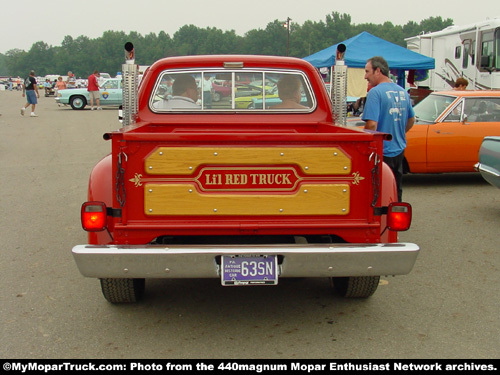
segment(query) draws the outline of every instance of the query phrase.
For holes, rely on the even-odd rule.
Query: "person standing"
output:
[[[188,109],[201,109],[201,106],[197,104],[199,96],[198,89],[195,78],[189,74],[177,74],[172,85],[172,92],[173,96],[166,98],[159,102],[155,103],[155,108],[160,109],[179,110]]]
[[[391,134],[393,139],[389,141],[384,141],[384,146],[383,157],[384,161],[392,170],[396,179],[398,195],[398,200],[402,201],[402,186],[404,151],[406,147],[406,133],[413,127],[415,120],[415,114],[408,93],[401,87],[393,82],[389,77],[389,68],[388,64],[384,58],[379,56],[369,58],[365,66],[365,78],[372,87],[367,96],[362,118],[365,123],[365,129],[378,131]]]
[[[98,71],[96,69],[91,76],[88,77],[88,83],[87,90],[89,93],[91,110],[94,110],[94,102],[95,100],[97,106],[97,110],[101,110],[100,103],[100,93],[99,88],[98,79],[100,75]]]
[[[49,79],[46,79],[43,85],[45,93],[45,96],[49,96],[52,88],[52,84]]]
[[[205,74],[204,76],[204,80],[201,85],[201,89],[203,92],[203,104],[204,108],[212,108],[212,97],[213,89],[212,82],[209,76],[210,75]]]
[[[460,77],[455,81],[454,88],[452,89],[462,91],[467,89],[468,84],[468,80],[462,77]]]
[[[77,88],[76,87],[76,78],[72,72],[70,71],[68,71],[68,79],[67,77],[66,83],[67,89]]]
[[[35,77],[35,72],[32,70],[22,86],[23,91],[22,96],[27,98],[27,101],[24,107],[21,108],[21,115],[25,116],[24,115],[26,109],[31,105],[32,109],[30,117],[39,117],[35,113],[35,109],[37,102],[37,98],[39,98],[39,94],[37,84]]]
[[[65,82],[61,76],[59,76],[55,84],[55,88],[59,91],[59,90],[63,90],[67,88],[66,82]]]
[[[302,86],[301,80],[298,75],[286,75],[278,81],[277,85],[278,89],[278,93],[281,103],[274,105],[270,106],[269,109],[309,109],[300,103],[302,98],[301,92]]]

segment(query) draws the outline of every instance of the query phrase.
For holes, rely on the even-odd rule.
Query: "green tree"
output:
[[[142,65],[150,65],[155,61],[162,57],[161,51],[161,47],[158,40],[158,36],[154,33],[150,33],[142,37],[138,38],[138,40],[133,38],[132,33],[129,36],[129,40],[134,40],[134,45],[138,56],[140,56],[139,63]]]
[[[50,70],[53,64],[53,60],[54,52],[52,48],[47,44],[41,41],[34,43],[24,58],[30,64],[29,70],[35,70],[36,74],[40,76],[45,76]]]
[[[107,31],[95,42],[94,54],[99,59],[94,62],[95,69],[112,74],[118,70],[121,70],[121,65],[124,61],[124,44],[129,41],[134,42],[134,40],[132,39],[123,32],[111,31]],[[136,63],[140,64],[140,60],[136,58]],[[139,34],[131,34],[134,35],[138,37]],[[87,72],[91,74],[91,71]]]
[[[330,43],[327,45],[331,45],[347,39],[353,36],[352,29],[351,20],[351,16],[347,14],[341,14],[337,12],[333,12],[326,16],[326,23],[325,25],[327,33],[327,37],[331,40],[335,41],[334,43]],[[322,48],[326,48],[326,46]]]
[[[179,55],[199,55],[199,48],[202,37],[200,31],[201,30],[192,24],[183,26],[174,34],[174,45],[178,56]]]
[[[420,25],[413,21],[410,21],[402,27],[404,37],[406,38],[417,35],[422,31]]]
[[[172,38],[167,34],[163,31],[160,31],[158,35],[157,44],[157,48],[156,52],[153,56],[153,60],[150,60],[148,64],[152,64],[155,61],[159,59],[164,57],[175,56],[176,52]]]
[[[26,57],[28,53],[20,49],[13,49],[6,52],[6,65],[8,69],[9,75],[13,76],[18,76],[23,77],[28,75],[30,69],[29,66],[29,62]]]
[[[287,29],[285,26],[285,21],[275,20],[272,22],[268,23],[265,30],[259,29],[250,31],[245,34],[245,38],[243,46],[245,53],[259,55],[286,55],[287,49]],[[290,39],[292,39],[293,31],[293,23],[291,26],[291,34]]]
[[[65,75],[70,69],[78,77],[87,77],[95,69],[112,74],[120,70],[124,60],[124,44],[129,41],[135,44],[136,52],[136,63],[140,65],[149,65],[161,58],[171,56],[210,54],[246,54],[269,55],[287,55],[288,32],[285,20],[275,20],[267,24],[266,29],[253,29],[241,36],[236,35],[235,30],[223,31],[214,27],[200,28],[192,24],[183,26],[171,36],[160,30],[158,35],[151,33],[144,36],[134,31],[127,34],[121,31],[106,31],[100,38],[90,39],[85,36],[74,37],[65,35],[60,46],[50,46],[42,41],[34,43],[28,52],[17,49],[7,51],[5,55],[0,55],[0,74],[25,77],[32,68],[40,75],[51,74]],[[364,31],[399,45],[406,47],[404,39],[425,32],[441,30],[453,24],[452,19],[443,19],[439,17],[430,17],[418,23],[413,21],[401,26],[388,22],[381,24],[366,23],[362,24],[352,24],[350,15],[333,12],[326,15],[324,21],[306,21],[301,25],[294,22],[290,23],[289,46],[289,56],[304,57],[354,36]]]
[[[328,43],[333,42],[326,37],[326,26],[323,21],[317,22],[309,21],[305,21],[303,26],[297,25],[293,29],[290,48],[291,52],[291,56],[301,57],[308,56],[325,48],[334,43]]]
[[[422,21],[421,20],[420,27],[420,31],[423,32],[432,32],[441,30],[449,26],[453,25],[453,20],[450,18],[446,18],[448,19],[444,20],[439,16],[437,17],[429,17],[429,18]]]
[[[7,66],[7,58],[4,54],[0,54],[0,76],[8,76],[9,74],[9,70]]]

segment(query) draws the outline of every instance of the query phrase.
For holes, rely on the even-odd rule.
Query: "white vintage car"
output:
[[[479,162],[475,165],[475,169],[480,172],[482,176],[487,182],[500,189],[500,137],[496,136],[488,136],[483,139],[479,152]]]
[[[100,86],[100,106],[120,106],[122,103],[123,90],[122,92],[122,78],[112,78],[104,81]],[[59,90],[55,99],[58,104],[71,105],[72,108],[76,110],[83,110],[90,102],[89,93],[86,88],[75,89]]]

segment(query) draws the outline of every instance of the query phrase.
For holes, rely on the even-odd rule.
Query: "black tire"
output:
[[[380,276],[362,276],[358,277],[336,277],[332,278],[333,286],[337,293],[344,297],[351,298],[365,298],[369,297],[374,294],[379,284]]]
[[[139,301],[143,296],[145,288],[145,279],[117,279],[107,278],[105,279],[100,279],[102,292],[106,300],[111,303],[133,303]]]
[[[76,95],[76,96],[71,97],[70,102],[71,107],[75,110],[83,110],[87,104],[86,98],[85,97],[80,95]]]

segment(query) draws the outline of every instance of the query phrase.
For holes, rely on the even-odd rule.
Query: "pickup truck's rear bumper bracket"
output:
[[[82,276],[99,278],[219,278],[219,267],[216,260],[222,255],[278,255],[282,261],[280,265],[280,277],[330,277],[353,276],[399,275],[408,274],[412,269],[420,249],[416,244],[408,243],[373,244],[303,244],[281,245],[201,245],[197,246],[185,245],[164,246],[160,245],[137,246],[101,245],[77,245],[71,250]]]
[[[382,207],[374,207],[374,214],[375,216],[379,216],[386,215],[388,212],[388,207],[386,206]]]

